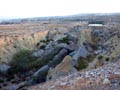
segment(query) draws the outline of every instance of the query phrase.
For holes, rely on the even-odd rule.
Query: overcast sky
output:
[[[50,16],[60,16],[77,14],[84,13],[113,13],[120,12],[120,0],[0,0],[0,18],[14,18],[19,17],[24,18],[29,17],[33,17]]]

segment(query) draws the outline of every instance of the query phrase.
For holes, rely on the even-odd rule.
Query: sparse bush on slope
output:
[[[88,65],[88,61],[84,59],[79,59],[77,62],[76,66],[75,66],[77,70],[85,69]]]
[[[27,70],[28,65],[34,61],[34,58],[32,56],[33,50],[23,49],[14,54],[11,62],[10,63],[13,68],[14,66],[14,69],[19,71],[23,70]]]
[[[15,72],[22,71],[26,71],[34,69],[36,70],[47,64],[53,59],[55,55],[59,53],[62,48],[63,47],[56,47],[48,53],[44,54],[43,56],[36,60],[34,59],[36,58],[32,57],[33,50],[29,50],[25,49],[21,50],[13,55],[13,59],[10,63],[13,68]]]

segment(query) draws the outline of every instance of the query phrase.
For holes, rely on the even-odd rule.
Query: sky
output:
[[[0,0],[0,19],[11,18],[20,18],[37,17],[54,16],[60,16],[71,15],[85,13],[119,13],[120,11],[120,0]]]

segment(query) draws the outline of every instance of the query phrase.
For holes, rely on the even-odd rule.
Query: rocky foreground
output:
[[[100,67],[96,69],[92,69],[88,71],[84,71],[84,70],[77,73],[74,73],[64,77],[60,77],[57,79],[46,82],[47,83],[40,84],[33,86],[29,87],[28,90],[120,90],[120,62],[118,61],[114,63],[110,63],[106,65],[105,65],[102,67]]]

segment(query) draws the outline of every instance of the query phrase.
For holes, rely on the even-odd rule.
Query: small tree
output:
[[[99,60],[103,59],[103,56],[101,55],[99,56],[98,57]]]
[[[108,62],[110,59],[109,57],[108,57],[104,60]]]
[[[27,69],[27,67],[30,63],[34,61],[34,59],[31,54],[33,53],[33,50],[23,49],[14,54],[11,62],[10,61],[11,66],[13,66],[17,72],[18,71],[19,71]]]
[[[78,69],[76,70],[80,70],[86,68],[88,65],[88,61],[83,59],[79,59],[77,62],[76,66],[74,66]]]

